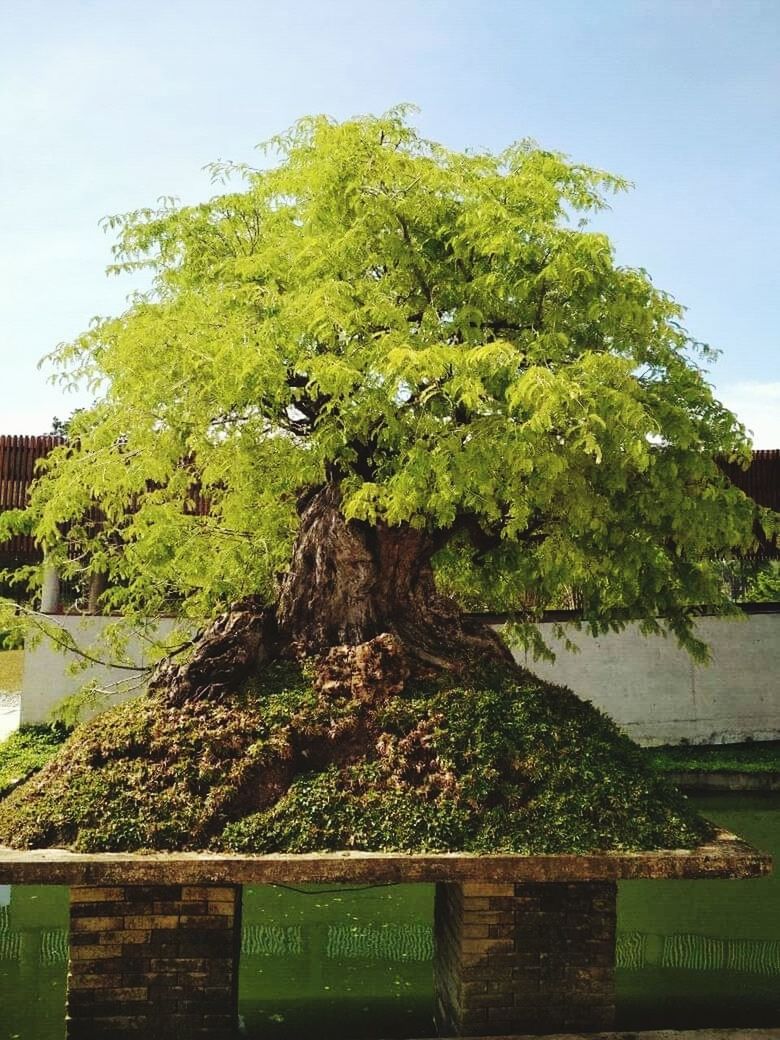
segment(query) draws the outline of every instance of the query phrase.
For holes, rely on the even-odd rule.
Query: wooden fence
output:
[[[0,511],[22,508],[26,505],[30,485],[35,476],[38,461],[46,457],[52,449],[64,442],[61,437],[50,435],[35,436],[17,435],[0,435]],[[23,563],[37,561],[41,556],[32,537],[20,535],[0,544],[0,567],[12,561]]]
[[[0,435],[0,511],[22,507],[26,504],[29,488],[36,472],[36,463],[63,441],[57,436]],[[780,512],[780,449],[754,451],[751,465],[746,471],[733,464],[723,463],[722,468],[732,481],[758,503]],[[13,560],[19,563],[33,562],[40,559],[40,553],[30,536],[19,536],[0,544],[0,566]],[[780,554],[780,545],[761,539],[756,556],[764,558],[777,558]],[[202,514],[208,510],[208,502],[195,490],[195,513]]]

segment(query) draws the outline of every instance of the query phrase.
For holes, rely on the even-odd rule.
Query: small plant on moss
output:
[[[66,696],[57,702],[51,711],[49,716],[53,722],[71,729],[80,724],[88,714],[94,714],[101,710],[105,709],[108,703],[108,694],[101,688],[97,682],[93,681],[83,685],[73,693]]]

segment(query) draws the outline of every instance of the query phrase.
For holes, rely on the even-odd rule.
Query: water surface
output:
[[[694,803],[703,814],[773,855],[777,869],[771,877],[748,880],[678,881],[632,881],[619,885],[618,918],[618,1025],[622,1028],[693,1028],[711,1026],[767,1027],[780,1025],[780,796],[742,794],[697,796]]]

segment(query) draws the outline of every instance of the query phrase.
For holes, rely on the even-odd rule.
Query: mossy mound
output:
[[[642,752],[606,716],[568,691],[523,672],[410,691],[377,704],[317,694],[300,671],[276,664],[246,688],[216,704],[192,703],[176,709],[155,695],[124,704],[80,727],[45,769],[0,803],[0,843],[23,848],[61,846],[87,851],[227,849],[254,852],[297,852],[340,849],[546,853],[690,847],[709,837],[712,830],[664,780],[653,773]]]

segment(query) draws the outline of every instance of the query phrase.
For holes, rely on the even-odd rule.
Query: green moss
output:
[[[235,851],[303,851],[344,848],[415,851],[452,850],[542,853],[686,846],[702,841],[710,832],[681,796],[647,768],[641,749],[620,733],[608,718],[570,692],[528,676],[521,685],[507,680],[490,690],[468,687],[438,691],[428,696],[392,699],[380,712],[380,752],[374,760],[297,777],[284,796],[269,809],[226,826],[221,845]]]
[[[218,848],[260,852],[300,852],[330,849],[512,851],[532,853],[691,846],[709,835],[709,828],[647,763],[646,755],[590,704],[527,673],[477,678],[457,686],[416,689],[373,706],[344,697],[317,695],[301,671],[278,666],[219,704],[194,703],[178,709],[152,696],[120,706],[82,727],[43,772],[0,803],[0,842],[26,847],[56,844],[86,850]]]
[[[252,720],[240,707],[178,711],[148,697],[115,707],[79,728],[44,771],[0,803],[0,830],[7,840],[26,848],[62,844],[84,851],[183,848],[207,843],[208,808],[224,789],[236,781],[236,765],[240,766],[254,734]]]
[[[780,741],[765,742],[749,742],[738,744],[699,746],[672,746],[649,749],[646,754],[651,767],[661,772],[711,772],[780,773]]]
[[[67,736],[67,731],[58,726],[36,725],[24,727],[10,735],[6,740],[0,743],[0,797],[26,778],[39,770],[52,758],[56,755]]]
[[[321,772],[297,777],[284,796],[268,811],[251,815],[226,827],[219,845],[231,851],[296,853],[322,849],[368,849],[376,851],[433,851],[461,848],[469,826],[469,811],[452,799],[421,799],[412,787],[389,788],[373,785],[373,781],[382,779],[372,767],[354,766],[341,770],[331,767]]]

